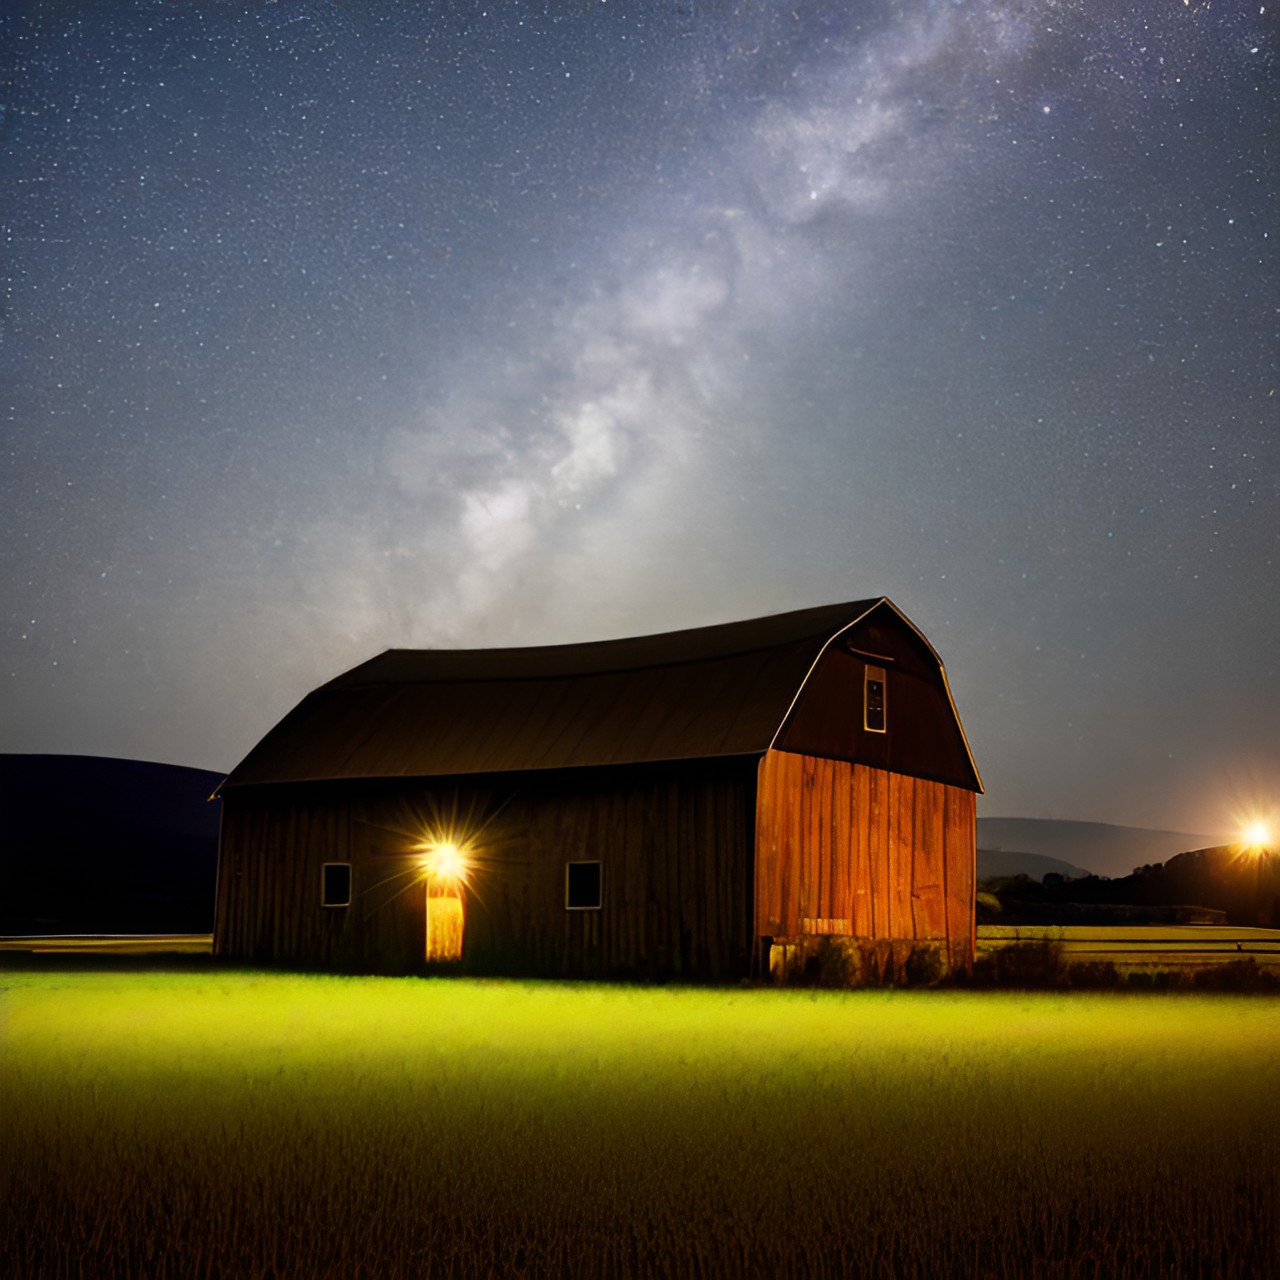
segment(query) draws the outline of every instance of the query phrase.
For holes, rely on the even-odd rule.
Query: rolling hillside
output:
[[[0,872],[5,887],[0,902],[0,935],[75,933],[202,933],[212,928],[220,803],[209,798],[223,776],[209,771],[138,761],[62,755],[0,755],[0,809],[4,825]]]
[[[1225,843],[1222,835],[1193,834],[1078,821],[1005,817],[979,817],[977,824],[979,875],[1007,875],[1022,872],[1039,880],[1047,870],[1074,876],[1090,874],[1115,878],[1127,876],[1140,866],[1166,861],[1177,854]],[[1022,855],[1033,855],[1022,867],[1018,861]],[[1048,865],[1046,859],[1065,865]]]

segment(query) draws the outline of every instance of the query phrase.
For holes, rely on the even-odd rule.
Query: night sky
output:
[[[887,594],[940,650],[988,790],[981,813],[1094,820],[1211,833],[1231,830],[1241,805],[1280,803],[1280,49],[1274,0],[1080,0],[559,3],[49,3],[8,3],[0,16],[3,246],[0,751],[111,754],[227,770],[309,689],[387,647],[548,644],[658,631]]]

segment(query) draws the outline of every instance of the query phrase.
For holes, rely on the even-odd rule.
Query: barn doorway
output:
[[[465,910],[461,886],[455,882],[451,884],[440,883],[434,879],[427,887],[425,958],[430,963],[452,962],[461,961],[465,927]]]

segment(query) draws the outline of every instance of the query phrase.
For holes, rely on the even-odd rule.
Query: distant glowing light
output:
[[[1255,849],[1264,849],[1270,846],[1272,839],[1272,835],[1269,823],[1261,819],[1257,819],[1248,823],[1241,832],[1242,843],[1248,848]]]

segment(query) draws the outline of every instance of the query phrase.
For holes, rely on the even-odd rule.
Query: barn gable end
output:
[[[880,603],[829,642],[817,659],[772,745],[780,750],[849,761],[914,777],[930,779],[972,790],[982,787],[952,699],[941,662],[922,635],[888,601]],[[878,673],[883,681],[884,731],[870,731],[864,726],[867,673]]]

